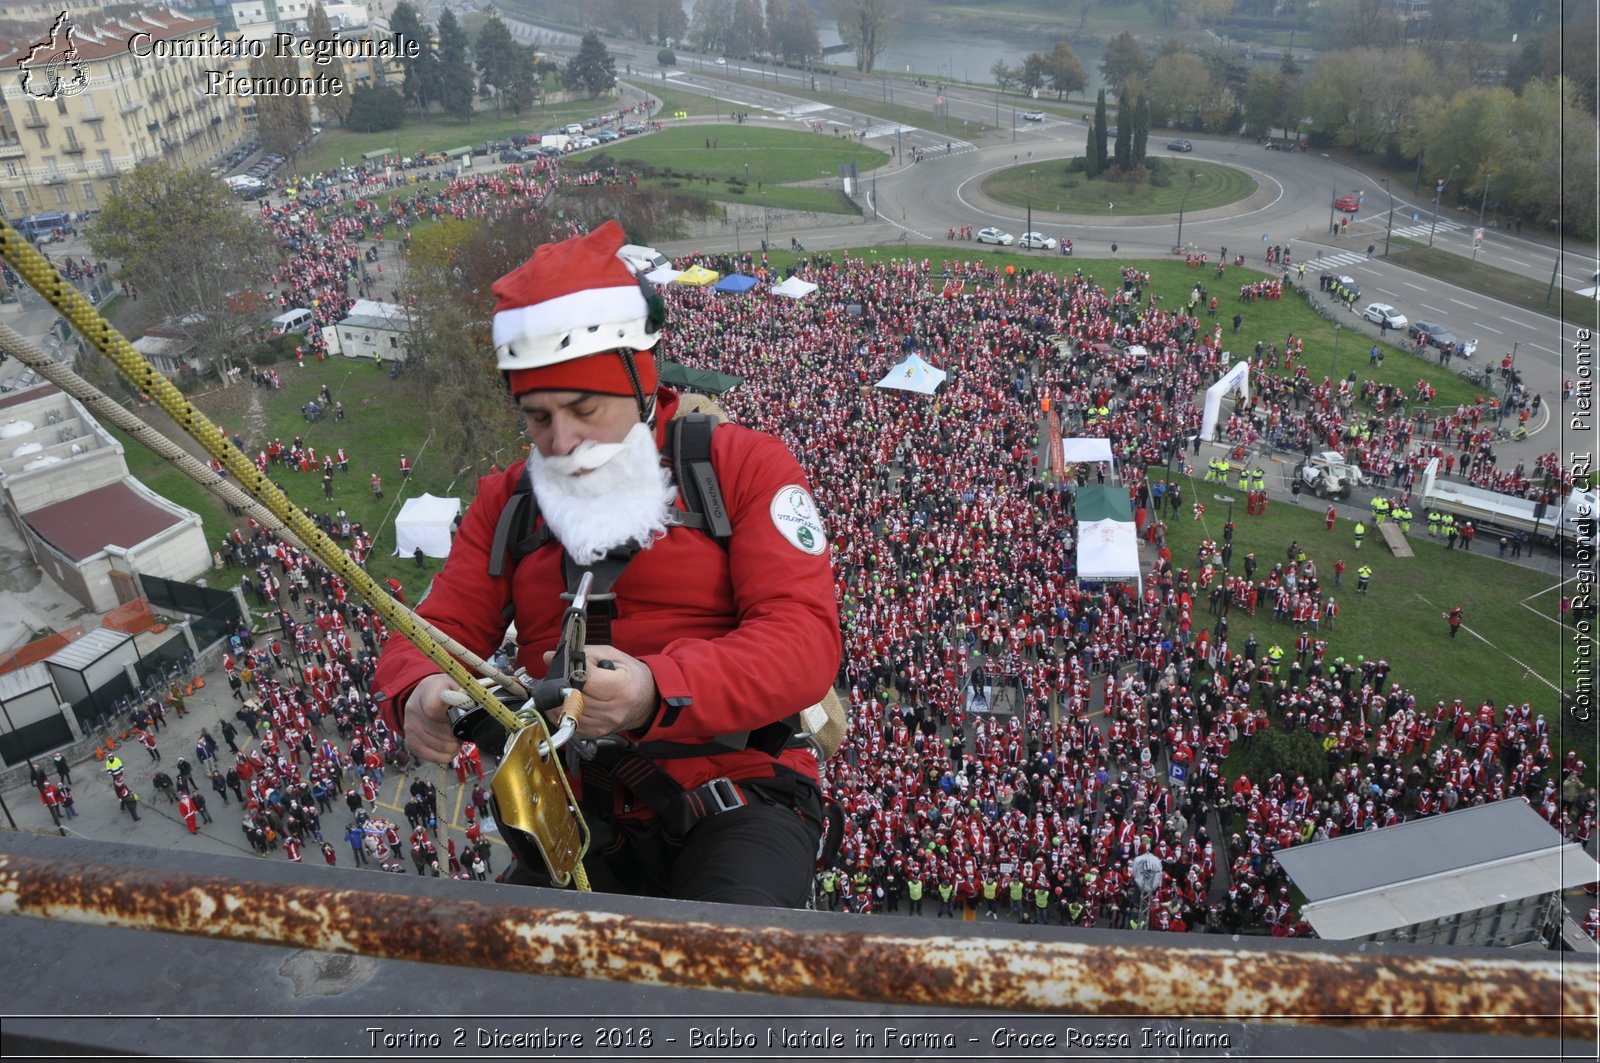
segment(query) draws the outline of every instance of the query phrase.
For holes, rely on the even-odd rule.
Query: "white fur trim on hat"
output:
[[[649,312],[641,290],[636,285],[581,290],[526,306],[509,308],[495,313],[493,321],[493,342],[497,351],[519,340],[547,338],[554,339],[568,333],[604,326],[626,325],[644,321]],[[530,364],[514,366],[502,364],[501,368],[534,368],[541,364],[553,364],[577,355],[558,349]],[[632,344],[614,343],[612,347]]]

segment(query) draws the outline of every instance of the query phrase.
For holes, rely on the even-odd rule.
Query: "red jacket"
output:
[[[637,740],[701,744],[727,733],[754,730],[816,704],[826,693],[838,669],[842,645],[826,538],[798,532],[789,504],[810,494],[798,462],[779,439],[726,423],[712,436],[712,458],[734,531],[725,547],[699,531],[676,528],[634,558],[616,584],[618,614],[612,625],[613,643],[649,666],[662,700],[650,725]],[[465,515],[444,569],[417,612],[482,656],[496,649],[506,630],[502,609],[514,600],[519,665],[536,675],[544,673],[542,653],[554,649],[564,608],[560,545],[551,542],[498,579],[488,574],[489,550],[500,513],[523,474],[522,462],[479,481],[477,497]],[[376,686],[390,695],[382,709],[391,728],[402,729],[404,702],[417,682],[439,669],[403,638],[387,642],[376,675]],[[764,778],[773,775],[773,759],[753,749],[704,757],[663,758],[657,763],[681,785],[690,789],[716,778]],[[678,406],[677,395],[663,388],[658,405],[657,445]],[[805,750],[788,750],[780,759],[814,780],[817,764]],[[682,698],[690,702],[676,709],[665,702]]]

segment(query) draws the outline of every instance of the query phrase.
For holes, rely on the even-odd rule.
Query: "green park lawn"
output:
[[[1082,172],[1069,172],[1064,161],[1025,163],[995,172],[983,180],[982,192],[990,198],[1013,207],[1053,211],[1082,216],[1178,214],[1180,209],[1195,211],[1238,203],[1256,192],[1256,180],[1236,168],[1188,159],[1180,154],[1162,155],[1160,145],[1165,141],[1155,137],[1150,162],[1165,174],[1169,183],[1160,187],[1148,179],[1135,186],[1099,178],[1090,180]],[[1191,188],[1189,174],[1198,174]]]
[[[1290,542],[1298,542],[1317,566],[1319,579],[1342,607],[1335,630],[1323,629],[1332,657],[1386,659],[1394,666],[1391,678],[1414,692],[1419,702],[1430,708],[1437,699],[1458,699],[1475,708],[1487,696],[1500,706],[1528,701],[1551,722],[1566,744],[1591,749],[1596,738],[1593,722],[1583,731],[1559,709],[1564,670],[1562,627],[1554,620],[1553,576],[1499,559],[1496,543],[1480,538],[1471,551],[1445,549],[1443,541],[1425,535],[1425,521],[1412,521],[1412,558],[1395,558],[1372,526],[1359,552],[1354,547],[1353,520],[1341,515],[1331,532],[1325,529],[1325,506],[1310,498],[1304,506],[1273,500],[1264,516],[1246,516],[1240,493],[1193,478],[1183,478],[1184,511],[1166,523],[1174,565],[1191,569],[1201,538],[1220,540],[1230,507],[1224,498],[1234,497],[1234,571],[1241,570],[1244,555],[1254,550],[1262,571],[1283,560]],[[1272,619],[1270,608],[1262,607],[1253,618],[1237,610],[1230,617],[1230,644],[1237,648],[1253,630],[1264,650],[1277,642],[1290,651],[1298,629]],[[1458,603],[1464,610],[1463,630],[1452,641],[1444,613]],[[1356,594],[1356,570],[1368,564],[1374,571],[1368,595]],[[1196,629],[1214,623],[1204,597],[1197,602]],[[1343,589],[1333,589],[1335,563],[1342,559],[1347,565]],[[1197,499],[1205,505],[1204,521],[1195,522],[1189,505]],[[1151,470],[1153,479],[1167,476],[1159,467]]]

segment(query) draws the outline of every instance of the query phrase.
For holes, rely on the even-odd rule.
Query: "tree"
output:
[[[1106,90],[1102,88],[1098,91],[1093,125],[1087,145],[1087,173],[1089,177],[1097,176],[1105,171],[1109,162],[1107,139],[1109,126],[1107,117]]]
[[[888,46],[895,31],[909,10],[911,0],[833,0],[833,7],[841,40],[855,49],[856,69],[863,73],[871,73],[877,60]]]
[[[1131,148],[1135,118],[1135,108],[1131,106],[1119,106],[1119,119],[1114,146],[1114,162],[1119,171],[1126,172],[1132,169],[1133,163]]]
[[[1041,53],[1032,53],[1027,56],[1019,73],[1022,90],[1029,95],[1035,95],[1046,83],[1049,67],[1047,59]]]
[[[1271,135],[1274,129],[1283,125],[1279,88],[1280,76],[1264,68],[1257,68],[1251,72],[1243,103],[1246,136],[1259,140]]]
[[[1051,87],[1060,99],[1069,93],[1083,89],[1086,85],[1086,74],[1081,61],[1066,41],[1055,43],[1048,60],[1050,73]]]
[[[122,178],[117,192],[108,197],[87,238],[96,258],[118,262],[117,278],[136,284],[144,297],[155,304],[168,327],[177,330],[195,345],[197,360],[225,359],[250,347],[263,321],[258,309],[234,296],[273,266],[274,254],[257,221],[242,211],[225,186],[201,170],[181,169],[159,159],[141,164]]]
[[[751,57],[766,51],[768,36],[760,5],[756,0],[735,0],[734,15],[728,41],[730,54],[741,57]]]
[[[1431,63],[1414,50],[1399,53],[1373,48],[1362,48],[1323,55],[1312,72],[1305,95],[1314,128],[1330,135],[1335,143],[1359,153],[1383,152],[1398,148],[1411,136],[1415,104],[1438,82]]]
[[[448,116],[467,122],[473,117],[476,92],[476,78],[468,52],[468,39],[452,11],[447,8],[440,15],[438,21],[438,88],[439,100]]]
[[[1004,60],[996,60],[989,72],[996,82],[1000,94],[1004,94],[1017,77],[1017,72],[1007,65]]]
[[[682,0],[658,0],[657,23],[657,39],[664,44],[683,42],[689,23]]]
[[[610,90],[616,81],[614,59],[604,45],[597,31],[590,30],[583,38],[578,52],[568,63],[564,76],[565,83],[572,87],[580,87],[591,96],[598,96]]]
[[[498,12],[491,10],[474,43],[474,55],[483,89],[495,97],[497,108],[506,103],[506,91],[516,78],[515,67],[527,59]]]
[[[1148,95],[1152,113],[1152,121],[1159,125],[1190,129],[1200,127],[1199,113],[1201,102],[1211,91],[1211,77],[1204,63],[1199,57],[1185,51],[1165,58],[1155,65],[1148,78]]]
[[[286,156],[294,154],[309,136],[311,127],[310,99],[307,95],[262,95],[254,97],[257,114],[257,130],[264,150]],[[280,56],[271,51],[249,60],[249,77],[280,81],[299,77],[298,60],[290,55]]]
[[[812,57],[821,55],[822,49],[816,18],[810,7],[804,3],[787,0],[768,0],[766,17],[770,48],[775,55],[792,62],[803,62]]]
[[[1141,93],[1137,100],[1134,111],[1134,129],[1130,155],[1133,165],[1141,166],[1146,162],[1148,138],[1151,121],[1151,108],[1147,97]]]
[[[333,117],[344,123],[353,103],[353,95],[343,60],[335,55],[322,70],[330,80],[336,80],[345,86],[346,91],[337,96],[326,94],[317,97],[318,114],[324,118]],[[334,40],[334,33],[322,3],[318,0],[311,8],[307,16],[307,30],[309,38],[317,41]]]
[[[426,111],[437,96],[437,57],[433,49],[433,35],[431,30],[423,24],[415,8],[406,0],[399,0],[390,16],[390,31],[402,46],[401,57],[397,60],[403,69],[402,96],[422,111]],[[414,58],[409,55],[411,51],[417,52]]]
[[[1319,18],[1323,22],[1324,36],[1333,49],[1373,48],[1404,48],[1407,27],[1396,11],[1396,6],[1387,0],[1325,0],[1319,7]]]
[[[677,63],[675,52],[669,48],[661,48],[657,54],[657,59],[658,65],[675,67]]]
[[[1102,75],[1120,100],[1129,90],[1132,81],[1144,81],[1150,70],[1150,62],[1131,32],[1123,31],[1108,45],[1101,67]]]
[[[729,48],[729,34],[734,18],[734,0],[699,0],[695,7],[693,18],[688,27],[688,35],[701,51],[727,55]]]
[[[399,128],[405,120],[405,100],[396,90],[386,87],[371,87],[364,85],[357,85],[352,94],[352,105],[346,120],[347,127],[356,132],[378,132]]]

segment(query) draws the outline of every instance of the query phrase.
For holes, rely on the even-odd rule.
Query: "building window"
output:
[[[113,195],[117,195],[120,190],[120,180],[116,178],[113,178],[108,181],[108,191]]]
[[[36,101],[30,99],[28,103],[28,118],[30,122],[37,123],[42,121]]]
[[[17,166],[14,162],[7,161],[5,164],[7,178],[16,178],[20,175]]]
[[[94,138],[96,142],[104,142],[105,140],[103,129],[103,122],[93,122],[92,127],[94,134]]]
[[[40,144],[38,145],[42,148],[50,148],[48,134],[48,130],[44,128],[39,128],[36,131]]]
[[[111,154],[109,150],[100,150],[98,153],[100,163],[105,173],[110,174],[114,169]]]
[[[16,202],[16,206],[19,211],[26,212],[29,210],[28,200],[25,192],[21,190],[16,190],[14,194]]]
[[[82,194],[84,201],[94,201],[96,198],[96,192],[94,183],[90,181],[81,183]]]
[[[63,94],[58,94],[55,100],[57,108],[58,114],[63,116],[67,114],[66,96]]]
[[[55,187],[55,193],[58,205],[68,205],[69,199],[67,187],[63,184]]]
[[[67,149],[78,149],[79,145],[77,139],[75,129],[69,127],[65,130],[67,141]]]

